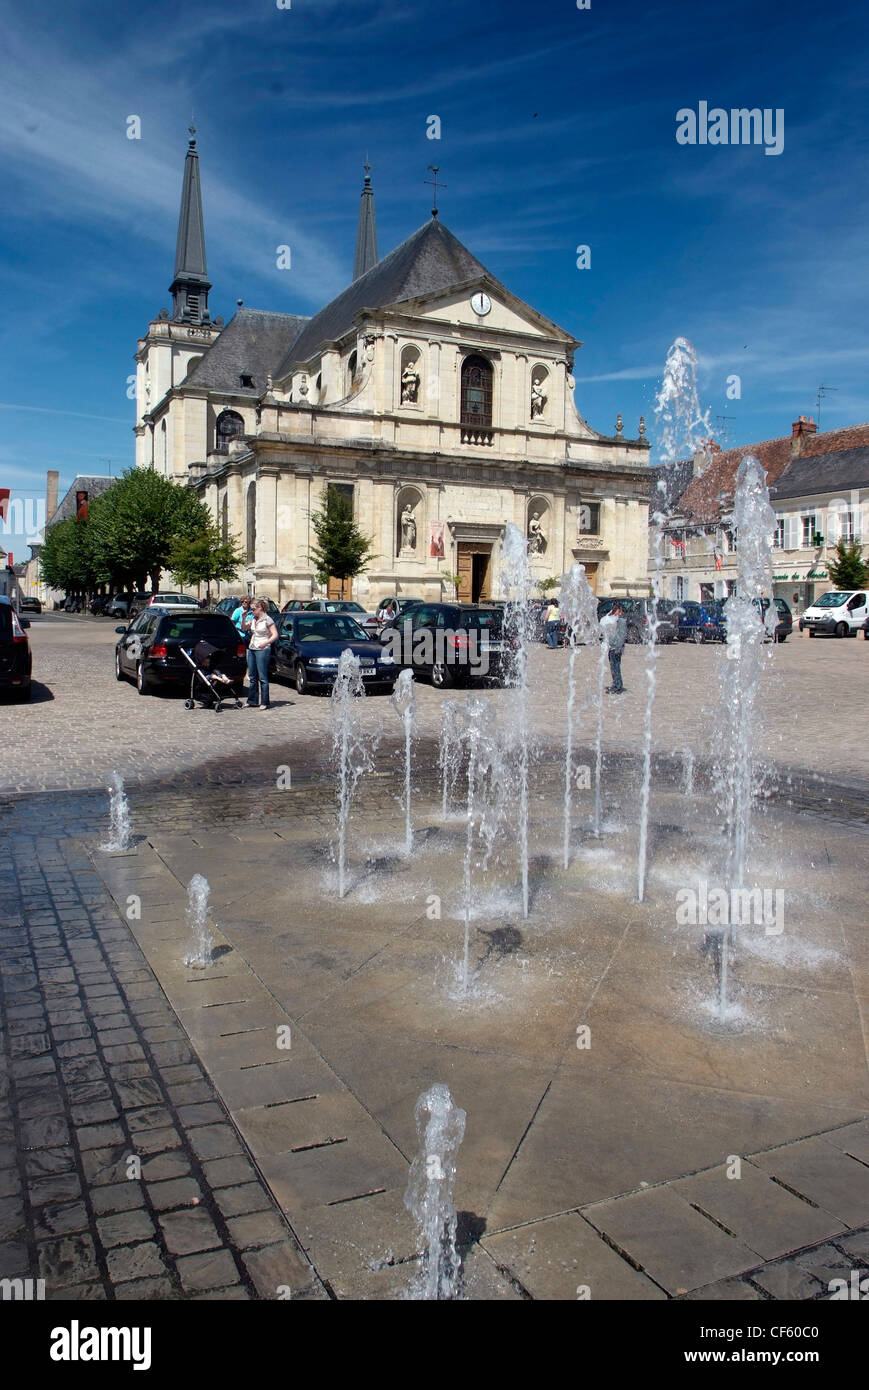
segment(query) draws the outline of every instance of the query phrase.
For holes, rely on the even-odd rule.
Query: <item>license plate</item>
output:
[[[377,674],[375,670],[362,670],[363,679],[368,678],[373,678]]]

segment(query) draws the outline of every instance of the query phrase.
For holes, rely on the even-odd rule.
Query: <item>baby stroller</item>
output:
[[[185,703],[185,708],[193,709],[198,698],[203,708],[211,708],[218,712],[223,701],[233,698],[238,709],[241,703],[230,679],[220,668],[220,662],[223,655],[222,650],[205,639],[200,639],[191,651],[181,646],[180,650],[192,669],[190,694]]]

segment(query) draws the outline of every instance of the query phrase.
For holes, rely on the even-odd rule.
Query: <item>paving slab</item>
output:
[[[620,1256],[583,1217],[576,1213],[569,1213],[552,1219],[483,1237],[481,1244],[498,1266],[504,1268],[533,1299],[570,1300],[582,1299],[631,1301],[666,1299],[664,1291]]]
[[[756,1267],[759,1262],[756,1253],[702,1216],[666,1186],[586,1208],[585,1218],[632,1261],[673,1296]]]
[[[844,1230],[844,1225],[837,1217],[792,1195],[747,1161],[742,1161],[739,1177],[728,1177],[728,1166],[724,1165],[701,1174],[675,1181],[670,1185],[675,1193],[724,1227],[765,1260],[772,1260],[788,1252],[812,1245]]]
[[[869,1167],[822,1138],[810,1138],[768,1152],[751,1156],[753,1163],[807,1199],[835,1215],[852,1228],[869,1224]]]

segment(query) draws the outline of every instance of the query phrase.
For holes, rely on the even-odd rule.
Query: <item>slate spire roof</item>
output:
[[[377,309],[486,277],[491,284],[498,287],[498,281],[439,220],[433,218],[421,227],[387,256],[362,275],[309,321],[276,372],[276,380],[286,378],[294,364],[305,362],[320,349],[323,343],[333,341],[351,329],[355,315],[363,308]]]
[[[173,294],[173,318],[192,323],[206,323],[210,321],[207,302],[210,285],[207,274],[204,228],[198,155],[196,149],[195,128],[191,126],[189,143],[185,161],[175,260],[174,279],[169,291]]]
[[[374,198],[370,175],[370,165],[366,162],[364,185],[361,198],[353,277],[354,282],[377,264],[378,258]]]

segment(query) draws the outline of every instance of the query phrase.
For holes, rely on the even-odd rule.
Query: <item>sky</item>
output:
[[[728,448],[788,433],[799,413],[818,417],[818,386],[834,388],[821,401],[823,430],[869,420],[867,104],[869,13],[864,5],[732,0],[727,4],[547,1],[383,0],[154,0],[147,5],[0,0],[0,152],[4,193],[0,241],[0,482],[22,501],[17,515],[36,520],[47,468],[61,471],[61,495],[77,474],[118,474],[133,463],[134,402],[127,394],[137,341],[169,297],[188,124],[194,120],[200,157],[212,314],[230,318],[240,298],[248,307],[311,314],[344,288],[351,278],[363,161],[371,160],[381,257],[429,219],[431,164],[440,165],[440,219],[505,286],[583,342],[576,355],[577,405],[594,430],[612,435],[619,411],[632,438],[644,413],[654,452],[654,404],[668,348],[678,335],[690,339],[700,360],[699,393],[715,437]],[[767,155],[764,144],[679,143],[677,112],[711,108],[781,111],[782,152]],[[25,536],[7,534],[3,547],[26,559]],[[279,270],[277,248],[291,246],[291,268]],[[580,246],[589,247],[588,268],[576,265]],[[439,116],[440,140],[427,136]]]

